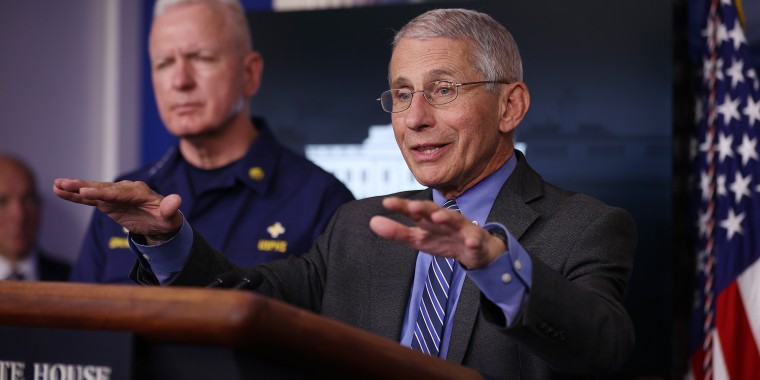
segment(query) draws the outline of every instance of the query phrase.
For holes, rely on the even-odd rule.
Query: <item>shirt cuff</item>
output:
[[[499,307],[503,311],[506,321],[506,327],[512,326],[519,316],[523,306],[527,301],[532,283],[532,260],[526,251],[508,231],[504,226],[498,223],[488,223],[483,227],[487,230],[498,228],[502,229],[507,237],[508,250],[487,266],[476,270],[467,270],[468,275],[487,298]]]
[[[136,241],[144,241],[140,235],[129,234],[129,243],[133,251],[137,253],[137,257],[143,266],[151,269],[154,274],[162,284],[182,269],[189,256],[193,241],[193,232],[191,227],[181,213],[183,222],[182,226],[178,233],[170,239],[160,244],[151,246],[139,243]]]

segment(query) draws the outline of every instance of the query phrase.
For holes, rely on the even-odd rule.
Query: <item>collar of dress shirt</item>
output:
[[[484,225],[495,200],[504,183],[509,177],[515,169],[517,161],[514,153],[500,168],[455,199],[462,214],[480,226]],[[446,200],[438,190],[433,190],[433,199],[436,204],[442,206]]]
[[[36,268],[37,256],[37,252],[34,248],[30,253],[17,263],[16,270],[23,274],[25,279],[30,280],[36,280],[37,278]],[[8,278],[13,268],[9,260],[4,257],[0,256],[0,279]]]

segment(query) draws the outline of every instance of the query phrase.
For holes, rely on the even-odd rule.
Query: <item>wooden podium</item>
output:
[[[120,377],[112,367],[108,378],[152,379],[226,379],[277,378],[480,379],[481,375],[471,369],[417,352],[390,340],[252,292],[218,289],[77,284],[73,283],[0,281],[0,370],[38,371],[62,380],[98,370],[98,366],[85,367],[85,363],[61,364],[57,367],[55,356],[91,351],[90,356],[113,356],[120,360],[129,359],[128,376]],[[45,363],[26,363],[13,357],[23,346],[32,344],[45,347],[52,359]],[[27,343],[26,337],[35,333],[43,343]],[[24,378],[45,378],[35,373]],[[58,333],[64,333],[63,337],[50,340]]]

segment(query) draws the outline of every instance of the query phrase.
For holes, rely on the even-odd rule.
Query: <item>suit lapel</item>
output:
[[[519,151],[515,151],[518,161],[516,168],[502,187],[488,216],[488,222],[498,222],[504,225],[516,239],[520,239],[525,232],[535,221],[539,217],[539,213],[534,210],[527,204],[542,195],[543,181],[539,175],[528,166],[526,159]]]
[[[497,222],[503,224],[515,238],[519,239],[534,222],[538,218],[539,214],[529,207],[527,203],[542,195],[542,179],[528,165],[523,155],[516,150],[518,165],[500,190],[488,217],[488,222]],[[469,278],[465,278],[455,314],[456,321],[452,331],[447,360],[461,364],[464,359],[480,309],[480,290]]]

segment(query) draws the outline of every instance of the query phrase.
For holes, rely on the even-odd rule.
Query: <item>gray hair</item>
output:
[[[247,52],[253,50],[253,44],[246,14],[244,9],[239,0],[157,0],[154,6],[153,15],[154,19],[165,12],[169,8],[177,5],[184,4],[200,3],[213,4],[221,6],[228,20],[227,25],[229,25],[237,41],[242,52]]]
[[[473,43],[475,50],[472,58],[474,67],[483,75],[485,80],[505,80],[511,82],[522,81],[523,74],[521,57],[515,40],[506,28],[487,14],[467,9],[435,9],[418,16],[409,22],[396,33],[392,45],[394,50],[400,40],[405,38],[422,39],[441,37],[456,39],[467,39]],[[497,92],[499,86],[493,85],[486,85],[488,91]]]

